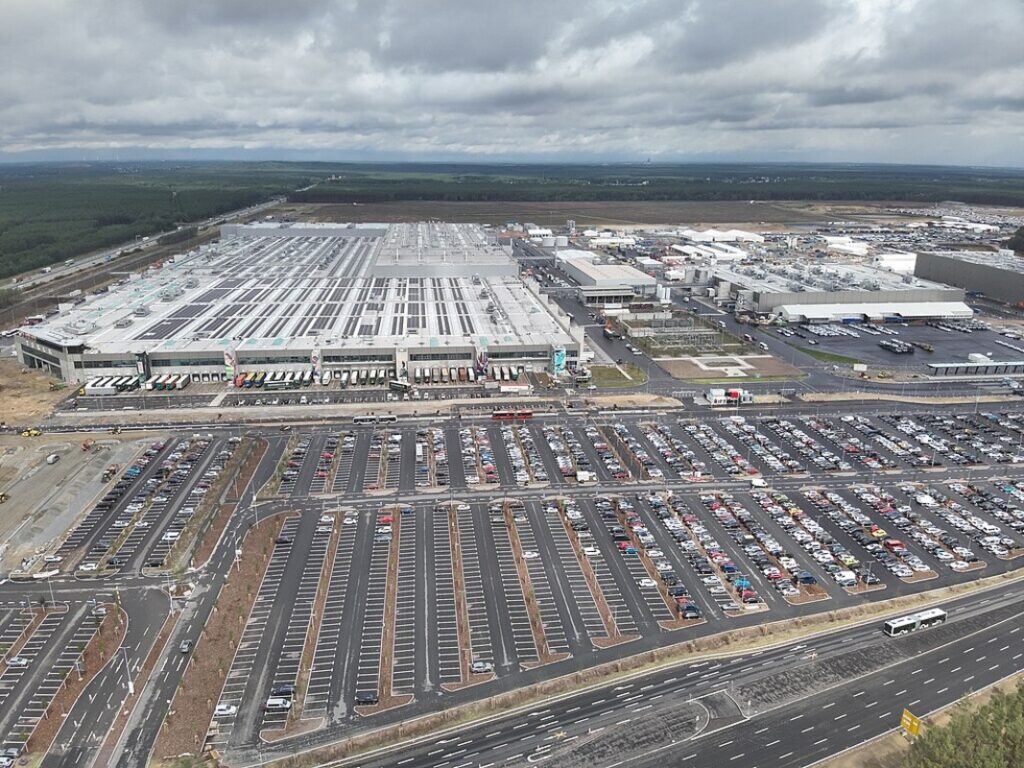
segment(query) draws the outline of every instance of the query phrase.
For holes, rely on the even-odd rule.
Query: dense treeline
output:
[[[508,201],[513,202],[810,200],[939,202],[949,200],[983,204],[1024,205],[1024,171],[913,167],[859,166],[779,166],[771,165],[725,166],[636,165],[628,166],[400,166],[348,167],[326,182],[290,196],[293,201],[325,203],[408,201]]]
[[[1022,226],[1007,240],[1005,244],[1007,248],[1014,250],[1017,254],[1024,254],[1024,226]]]
[[[0,278],[45,266],[92,251],[169,230],[180,224],[203,219],[251,205],[318,180],[328,174],[303,165],[269,164],[84,164],[78,165],[56,164],[0,166]]]
[[[407,201],[498,201],[521,202],[819,200],[939,202],[944,200],[1024,206],[1024,172],[1011,170],[851,165],[674,165],[652,164],[616,165],[375,164],[269,163],[65,163],[0,166],[0,278],[26,271],[247,206],[277,195],[288,194],[293,201],[328,203]]]
[[[945,726],[926,728],[912,745],[903,762],[903,768],[1005,768],[1013,766],[1024,766],[1024,687],[1019,686],[1009,694],[997,693],[982,707],[975,709],[960,707],[954,710],[951,720]]]

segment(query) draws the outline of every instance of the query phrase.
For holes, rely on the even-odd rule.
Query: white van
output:
[[[46,459],[46,463],[50,465],[56,464],[61,458],[59,454],[55,453],[49,455]]]
[[[268,698],[265,707],[265,711],[289,711],[292,705],[292,699],[285,697],[272,697]]]

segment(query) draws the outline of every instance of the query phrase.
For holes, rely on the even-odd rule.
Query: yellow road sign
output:
[[[900,723],[900,727],[911,736],[916,736],[920,733],[921,725],[921,719],[914,715],[909,710],[904,709],[901,716]]]

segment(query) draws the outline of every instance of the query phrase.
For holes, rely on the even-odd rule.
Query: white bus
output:
[[[302,375],[302,386],[309,386],[312,382],[312,375],[313,375],[311,370],[306,370]]]
[[[161,378],[159,375],[154,375],[147,380],[145,384],[145,390],[153,390],[157,381]]]
[[[340,375],[340,387],[343,388],[347,387],[349,380],[349,371],[343,371]]]
[[[937,625],[942,623],[947,619],[947,614],[943,609],[934,608],[890,620],[883,625],[883,632],[890,636],[896,636]]]
[[[475,371],[473,367],[467,367],[466,371],[468,383],[475,383],[476,377]]]
[[[397,422],[397,416],[393,414],[384,414],[382,415],[358,415],[353,417],[353,423],[358,424],[392,423]]]

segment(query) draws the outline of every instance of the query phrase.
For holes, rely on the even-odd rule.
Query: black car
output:
[[[287,683],[273,686],[271,689],[271,696],[276,697],[286,697],[290,698],[295,696],[295,688],[294,684]]]

